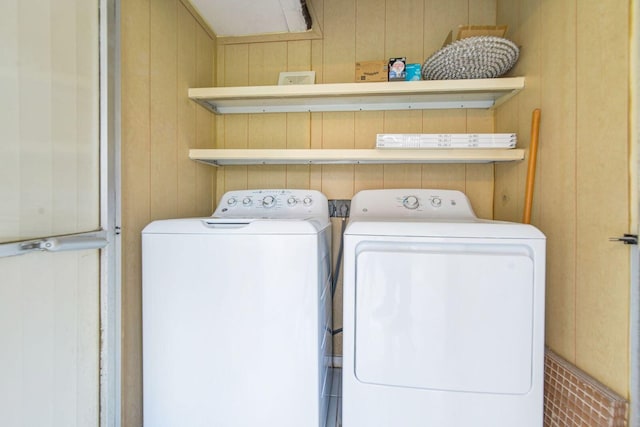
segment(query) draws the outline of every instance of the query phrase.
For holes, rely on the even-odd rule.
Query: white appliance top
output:
[[[477,218],[466,195],[460,191],[448,190],[416,189],[389,189],[385,190],[365,190],[358,193],[352,198],[350,219],[419,219],[428,220],[441,219],[473,221]]]
[[[257,189],[255,190],[239,190],[226,192],[220,200],[217,208],[211,217],[201,218],[174,219],[155,221],[150,224],[144,229],[143,233],[214,234],[231,232],[235,234],[296,234],[315,233],[325,228],[330,224],[327,198],[320,192],[313,190],[283,189]]]
[[[358,193],[352,198],[349,223],[345,234],[357,235],[459,237],[516,238],[544,238],[543,234],[533,226],[525,224],[481,219],[477,218],[468,199],[464,193],[454,190],[426,189],[386,189],[384,190],[365,190]]]
[[[236,219],[240,218],[263,219],[309,219],[314,218],[320,221],[328,221],[329,216],[327,198],[320,192],[313,190],[283,189],[258,189],[254,190],[245,190],[229,191],[223,195],[212,217],[220,219]]]

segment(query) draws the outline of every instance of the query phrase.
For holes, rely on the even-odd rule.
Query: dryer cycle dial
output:
[[[408,196],[403,199],[402,203],[405,208],[413,210],[418,208],[419,206],[419,201],[417,197],[415,196]]]

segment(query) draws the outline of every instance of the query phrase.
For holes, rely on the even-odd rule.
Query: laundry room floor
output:
[[[328,414],[326,427],[341,427],[342,425],[341,421],[342,399],[341,392],[342,386],[341,382],[342,376],[342,368],[331,368],[331,375],[333,375]]]

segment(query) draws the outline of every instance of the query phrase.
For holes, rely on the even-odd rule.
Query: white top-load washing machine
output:
[[[145,427],[205,427],[218,426],[251,427],[261,426],[324,427],[329,400],[331,345],[330,251],[331,233],[326,196],[316,191],[306,190],[249,190],[226,192],[212,217],[155,221],[145,228],[142,235],[143,275],[143,411]]]
[[[543,423],[543,371],[545,264],[545,236],[532,225],[482,220],[476,217],[466,196],[458,191],[418,189],[414,190],[372,190],[359,192],[351,201],[351,216],[344,237],[344,332],[342,420],[344,427],[425,427],[541,427]]]

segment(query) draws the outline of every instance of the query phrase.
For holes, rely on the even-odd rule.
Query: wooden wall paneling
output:
[[[540,106],[540,19],[540,0],[523,0],[518,5],[505,8],[500,7],[498,11],[517,14],[517,16],[505,15],[500,15],[498,19],[499,23],[510,25],[509,38],[521,47],[520,58],[508,75],[527,75],[527,91],[522,93],[523,97],[517,97],[509,101],[498,109],[497,120],[501,129],[508,133],[510,128],[518,129],[518,147],[527,148],[529,144],[532,111]],[[496,218],[518,222],[522,220],[524,201],[524,190],[527,169],[525,161],[517,164],[501,165],[496,166],[497,187],[495,209]]]
[[[468,4],[469,22],[470,25],[503,25],[496,22],[497,12],[497,4],[496,0],[469,0]]]
[[[231,46],[217,44],[215,56],[216,60],[214,68],[215,72],[213,77],[215,82],[215,86],[220,87],[225,86],[225,66],[226,48]],[[226,148],[225,132],[226,116],[216,115],[213,118],[215,123],[214,130],[214,138],[215,148]],[[226,176],[227,168],[217,168],[215,177],[216,185],[216,202],[221,198],[225,191]]]
[[[300,41],[291,41],[286,43],[286,69],[285,69],[279,71],[312,71],[312,44],[310,40],[302,40]]]
[[[362,111],[354,113],[354,148],[359,149],[372,149],[376,147],[376,142],[377,134],[384,133],[384,126],[385,112],[377,111]]]
[[[316,79],[316,83],[324,83],[324,39],[322,40],[312,40],[310,57],[311,61],[311,70],[315,71]],[[322,148],[322,125],[323,113],[309,113],[309,132],[310,130],[309,140],[310,148],[314,149],[318,149]],[[309,166],[309,188],[319,191],[322,191],[322,166],[319,165]],[[314,7],[321,26],[324,28],[324,0],[314,0]]]
[[[608,243],[608,237],[623,234],[629,227],[628,137],[629,51],[629,1],[617,0],[604,3],[593,1],[579,2],[577,12],[577,201],[576,318],[576,364],[624,396],[628,396],[629,362],[628,358],[629,292],[629,251],[623,245]]]
[[[286,148],[287,126],[287,114],[275,113],[273,114],[259,114],[249,115],[248,120],[248,147],[254,149],[281,149]],[[247,166],[247,185],[252,188],[283,188],[286,182],[286,166],[282,165]]]
[[[407,63],[424,63],[424,57],[423,53],[424,33],[425,29],[424,22],[424,0],[406,0],[401,2],[397,2],[387,1],[385,12],[385,48],[387,57],[406,57]]]
[[[494,164],[490,163],[486,164],[468,164],[464,165],[465,170],[466,192],[471,201],[472,205],[477,216],[486,219],[493,219],[494,175]],[[493,111],[487,110],[469,110],[467,113],[467,132],[482,133],[490,133],[494,132],[494,116]]]
[[[443,189],[450,189],[466,192],[466,168],[464,164],[450,163],[452,164],[428,164],[422,166],[422,171],[421,184],[422,188]],[[467,111],[462,109],[456,110],[434,110],[423,113],[422,128],[422,133],[463,133],[467,132]]]
[[[121,420],[123,426],[142,426],[141,331],[141,289],[140,285],[141,269],[141,239],[139,231],[150,221],[150,196],[149,192],[150,180],[150,84],[149,75],[150,69],[149,46],[150,40],[149,1],[127,1],[121,2],[122,110],[122,143],[121,147],[122,167],[122,363],[122,411]]]
[[[177,213],[179,217],[196,216],[198,212],[197,203],[197,164],[188,157],[189,150],[196,140],[196,104],[185,95],[190,87],[196,87],[196,33],[197,25],[190,14],[181,3],[178,3],[177,19],[177,130],[177,169],[178,205]]]
[[[322,114],[322,148],[327,149],[341,149],[354,148],[355,144],[355,113],[351,112],[326,112]]]
[[[386,16],[386,0],[356,0],[355,31],[356,29],[355,61],[388,60],[385,52],[386,32],[385,24]],[[355,77],[355,63],[354,65],[354,79]]]
[[[177,146],[176,142],[177,126],[177,108],[176,104],[177,94],[176,84],[177,78],[176,60],[177,56],[177,4],[175,0],[157,0],[151,9],[150,20],[150,120],[151,143],[150,147],[151,167],[150,175],[151,213],[152,219],[177,217],[178,210],[177,159]]]
[[[224,47],[224,61],[221,65],[224,70],[224,80],[222,86],[245,86],[249,85],[249,69],[250,65],[249,56],[249,46],[245,44],[239,45],[228,45]],[[224,123],[224,132],[222,148],[248,148],[248,129],[249,115],[245,114],[239,114],[235,115],[228,115],[222,116]],[[219,197],[226,191],[242,189],[247,189],[247,176],[248,166],[235,166],[233,167],[225,167],[225,180],[223,189],[219,191]]]
[[[310,148],[311,122],[311,113],[286,113],[286,148],[293,149],[306,149]],[[293,41],[287,42],[287,67],[286,71],[312,71],[312,43],[309,39],[300,41]],[[289,165],[285,167],[286,173],[286,181],[285,186],[288,188],[309,188],[310,182],[310,171],[309,166],[301,165]]]
[[[387,57],[406,57],[407,63],[423,62],[424,25],[423,0],[412,0],[399,3],[386,2],[385,29],[385,48]],[[406,164],[408,165],[384,165],[384,188],[421,188],[421,179],[422,165]],[[384,126],[384,133],[420,133],[422,128],[422,111],[394,111],[385,113]]]
[[[356,0],[324,0],[324,20],[323,67],[323,83],[353,82],[355,73],[355,22]]]
[[[286,118],[286,148],[293,149],[306,149],[310,148],[311,123],[311,113],[287,113]],[[286,168],[286,188],[309,188],[310,184],[310,167],[305,165],[288,165]]]
[[[291,149],[306,149],[310,148],[311,121],[310,122],[311,113],[287,113],[286,118],[286,148]],[[286,182],[285,186],[288,188],[309,188],[310,184],[310,167],[306,165],[288,165],[286,168]]]
[[[269,85],[278,85],[279,72],[287,71],[288,50],[288,46],[287,42],[272,42],[270,43],[258,43],[249,45],[248,60],[248,84],[252,86]],[[226,69],[229,70],[229,65]]]
[[[315,149],[321,149],[323,141],[323,123],[322,119],[325,113],[310,113],[311,120],[310,125],[310,148]],[[318,191],[322,191],[322,170],[323,166],[319,165],[313,165],[309,167],[309,180],[310,188]]]
[[[373,112],[359,112],[355,113],[355,148],[360,149],[372,149],[376,147],[376,138],[378,133],[384,133],[383,129],[384,119],[384,112],[371,111]],[[384,187],[384,165],[356,165],[354,169],[354,194],[362,190],[369,189],[378,189]]]
[[[197,25],[196,30],[196,87],[205,87],[214,86],[214,72],[217,61],[216,50],[207,30]],[[218,199],[216,190],[217,186],[218,174],[222,175],[222,168],[212,168],[211,166],[195,162],[196,172],[196,203],[198,215],[203,215],[214,210]],[[217,119],[205,108],[196,104],[195,108],[196,124],[195,148],[216,148],[215,142],[217,137]]]
[[[355,23],[356,39],[355,61],[387,60],[385,49],[386,30],[385,26],[386,12],[386,0],[358,0],[356,4],[356,19]],[[354,116],[354,148],[363,149],[376,148],[376,134],[383,133],[384,117],[385,112],[377,111],[357,112]],[[361,190],[366,189],[383,188],[384,170],[383,165],[360,165],[354,167],[354,194]]]
[[[528,90],[525,96],[517,98],[519,111],[519,129],[522,129],[520,147],[529,148],[532,120],[532,112],[541,105],[541,39],[540,35],[542,18],[541,13],[542,0],[528,0],[520,9],[519,38],[517,42],[522,50],[526,49],[527,54],[522,56],[508,75],[527,75],[526,85]],[[519,193],[517,214],[514,220],[521,222],[524,208],[524,196],[527,174],[527,161],[519,163],[517,178],[518,186],[517,190]],[[536,224],[536,218],[532,216],[532,223]],[[529,158],[528,150],[525,161]]]
[[[336,148],[340,149],[353,148],[355,143],[355,132],[354,128],[355,122],[354,113],[350,112],[336,112],[334,113],[323,113],[322,148],[326,149]],[[322,165],[322,191],[329,199],[350,199],[353,194],[354,174],[354,165]]]
[[[423,63],[430,56],[442,47],[445,40],[451,31],[455,39],[459,25],[465,25],[469,24],[469,4],[470,0],[452,0],[444,2],[440,0],[424,0],[424,30]]]
[[[421,188],[422,184],[422,165],[418,164],[389,164],[384,166],[384,188]],[[422,111],[385,111],[384,133],[422,133]]]
[[[495,165],[494,214],[495,219],[502,220],[508,220],[517,222],[522,220],[522,213],[521,209],[522,203],[521,198],[523,190],[519,182],[521,164],[512,163]],[[529,137],[527,129],[522,129],[518,127],[519,122],[518,118],[520,114],[518,106],[518,100],[512,98],[500,107],[496,113],[496,132],[506,132],[517,131],[518,141],[518,147],[521,149]]]
[[[225,130],[224,139],[225,143],[224,148],[248,148],[247,144],[248,136],[248,116],[244,114],[240,115],[225,116]],[[223,189],[219,189],[219,197],[225,192],[230,190],[247,189],[248,170],[248,166],[232,166],[230,167],[224,167],[225,175],[224,173],[225,180]]]
[[[539,47],[541,51],[541,122],[539,139],[538,158],[532,217],[547,237],[546,342],[551,348],[566,359],[575,362],[576,342],[575,338],[576,318],[575,296],[576,288],[576,214],[576,156],[577,144],[576,131],[576,3],[571,1],[545,2],[540,6],[542,15]]]
[[[287,42],[256,43],[249,45],[249,85],[274,85],[278,83],[279,73],[287,70],[288,48]],[[248,148],[286,148],[287,128],[287,114],[275,113],[273,114],[253,114],[248,116]],[[267,166],[248,166],[247,171],[247,185],[251,188],[283,188],[286,183],[286,166],[275,165]]]
[[[518,39],[519,27],[520,8],[525,0],[510,1],[498,0],[496,7],[496,23],[500,25],[508,25],[508,30],[505,36],[515,42]]]
[[[355,0],[342,1],[330,0],[325,0],[324,17],[323,72],[323,83],[342,82],[352,82],[354,78],[355,56]],[[322,113],[322,148],[354,148],[354,113],[349,112]],[[322,165],[322,191],[328,198],[335,199],[350,198],[353,193],[354,166],[345,165]]]

